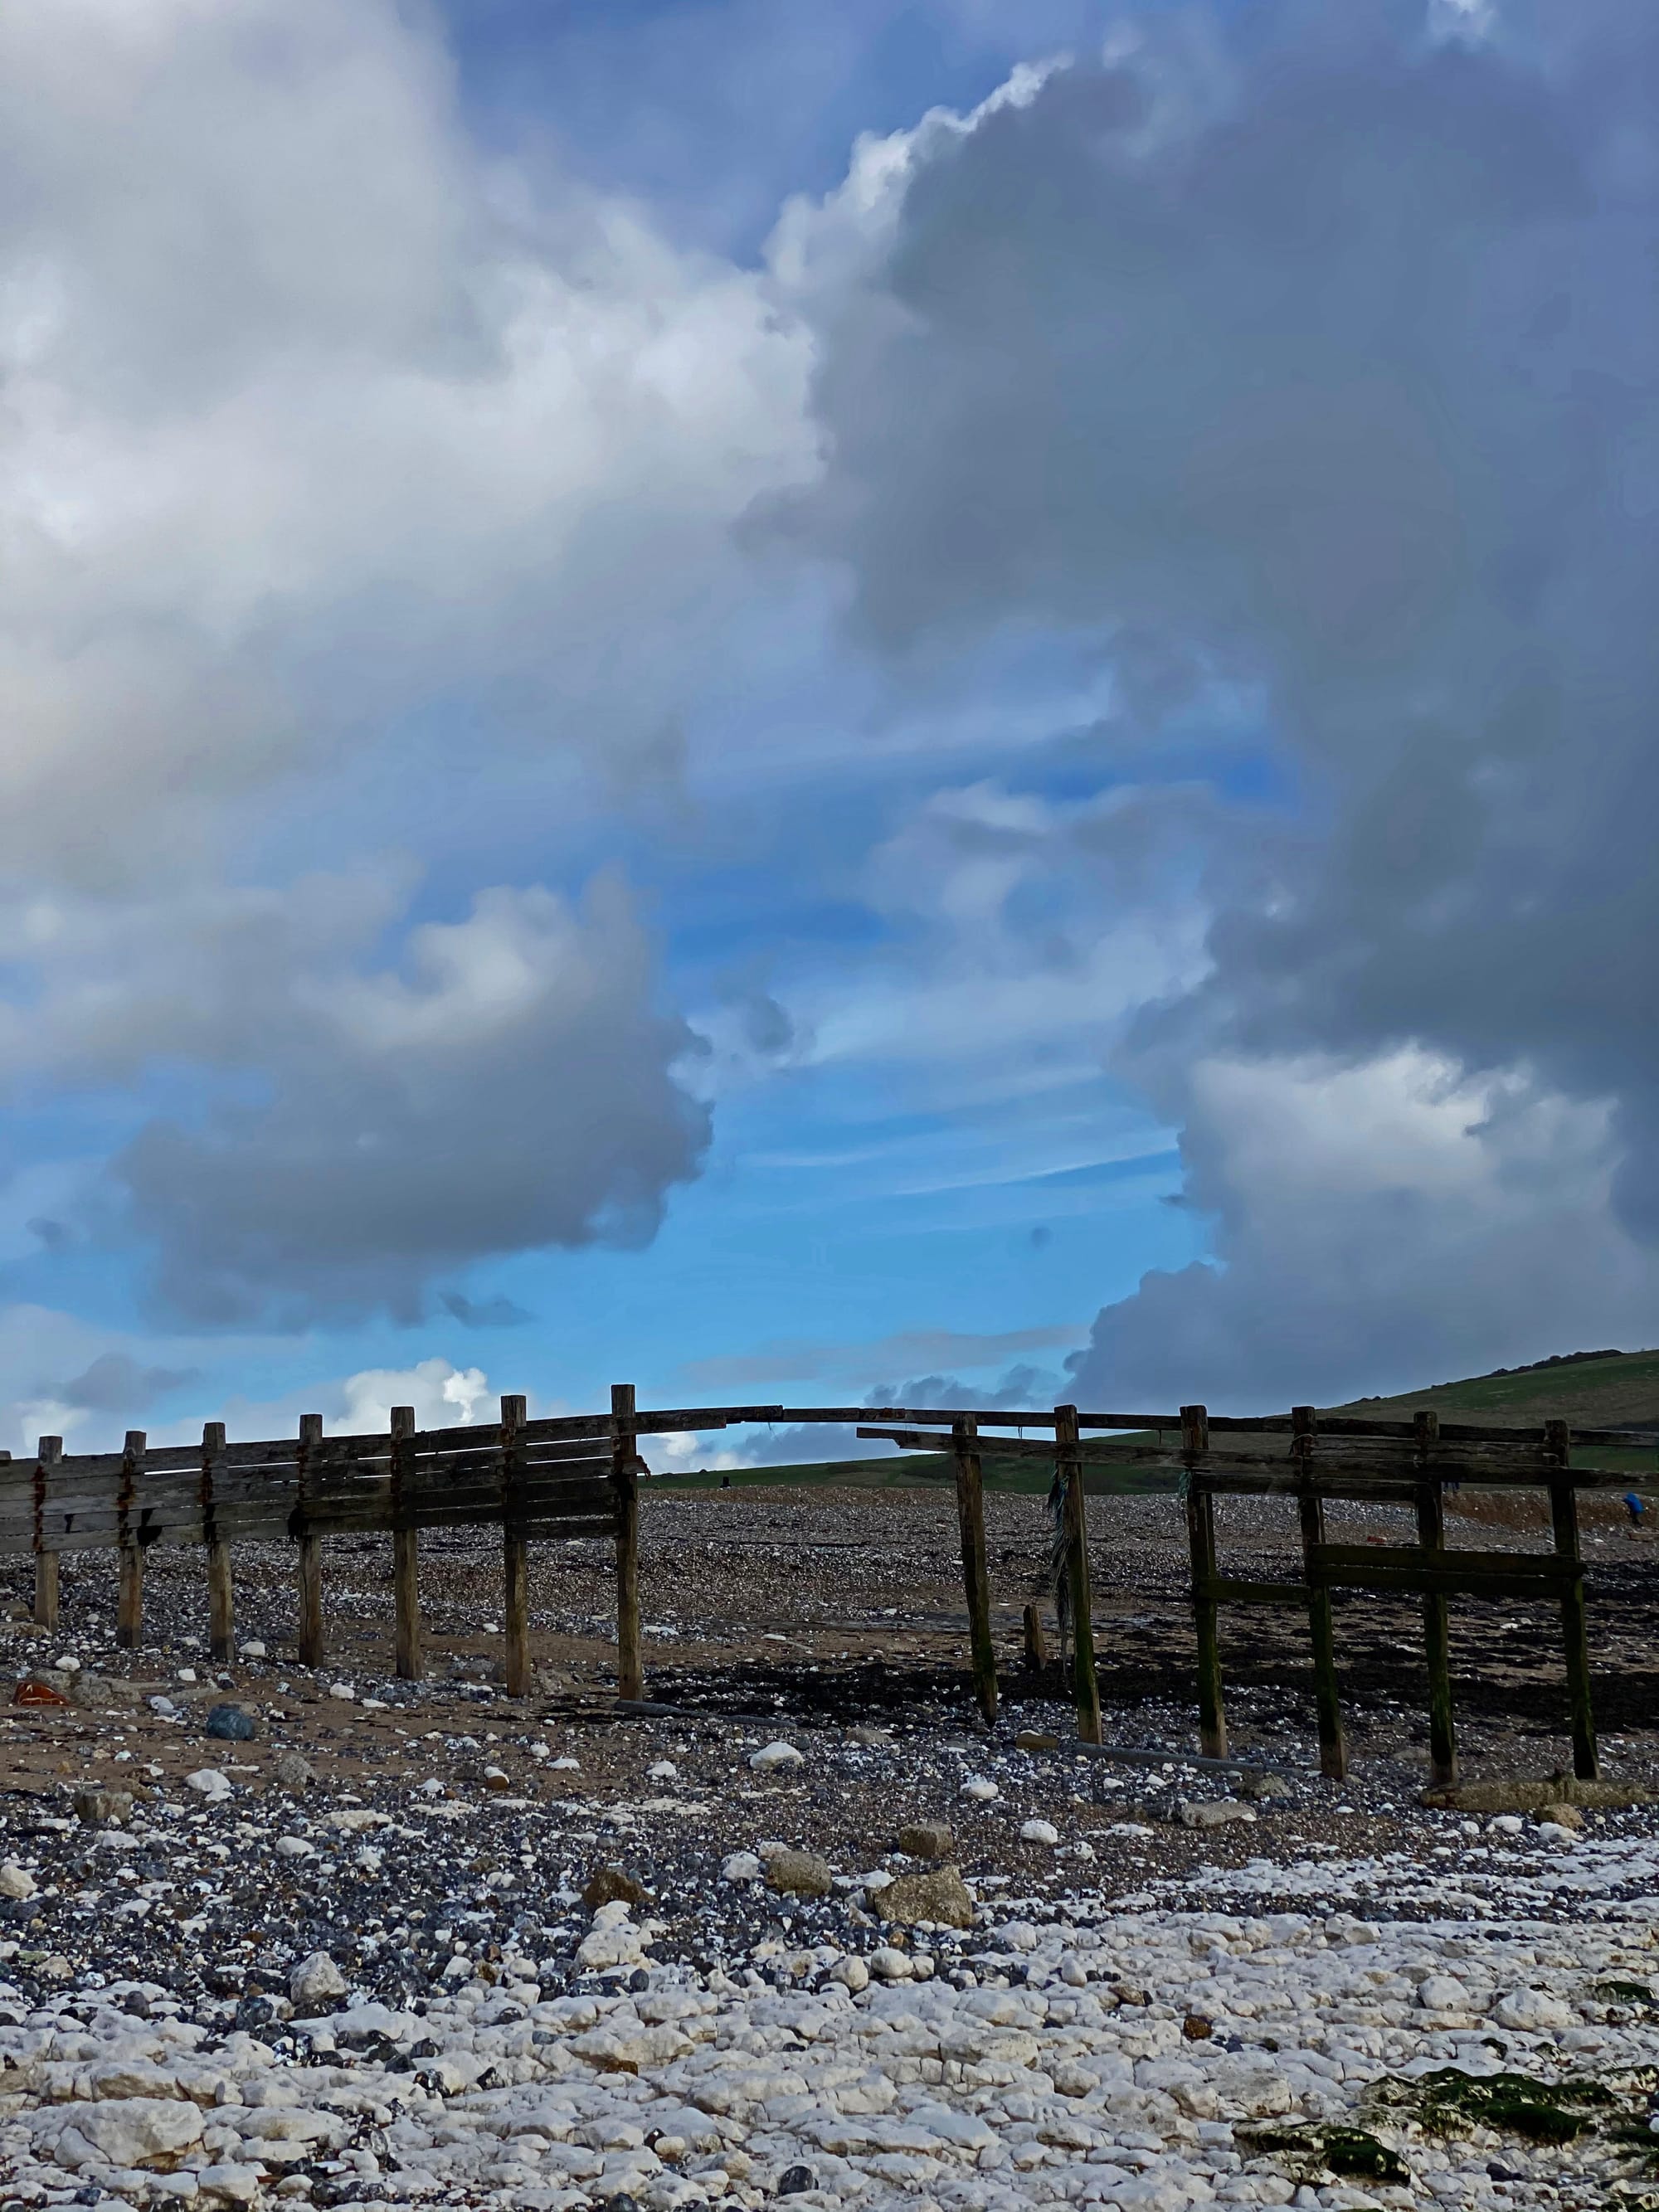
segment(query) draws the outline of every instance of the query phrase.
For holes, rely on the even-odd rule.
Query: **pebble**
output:
[[[210,1738],[231,1741],[252,1741],[258,1734],[256,1723],[242,1708],[233,1704],[218,1704],[210,1708],[206,1717],[204,1732]]]
[[[1229,1825],[1254,1823],[1258,1816],[1251,1808],[1233,1799],[1183,1801],[1177,1808],[1177,1817],[1182,1826],[1194,1829],[1212,1829]]]
[[[1050,1822],[1038,1817],[1025,1821],[1018,1831],[1022,1840],[1048,1846],[1057,1845],[1060,1840],[1059,1830]]]
[[[307,1955],[293,1967],[288,1978],[290,1999],[298,2012],[306,2013],[331,2009],[332,2002],[346,1994],[347,1984],[337,1963],[327,1953],[319,1950]]]
[[[974,1924],[974,1900],[957,1867],[951,1865],[905,1875],[884,1884],[876,1894],[876,1909],[883,1921],[899,1925],[932,1925],[968,1929]]]
[[[834,1876],[829,1863],[816,1855],[793,1850],[780,1850],[769,1855],[764,1869],[767,1886],[776,1893],[811,1898],[829,1896],[834,1888]]]
[[[961,1796],[981,1802],[989,1802],[997,1799],[1000,1793],[997,1784],[987,1777],[976,1775],[967,1778],[961,1785]]]
[[[775,1741],[750,1755],[749,1765],[753,1771],[767,1772],[804,1764],[804,1755],[793,1744],[781,1741]]]
[[[219,1769],[204,1768],[193,1771],[185,1777],[186,1785],[192,1790],[210,1801],[226,1798],[233,1794],[233,1786],[228,1777]]]

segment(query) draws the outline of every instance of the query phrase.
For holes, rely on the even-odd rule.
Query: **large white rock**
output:
[[[167,2166],[200,2141],[203,2130],[202,2115],[194,2103],[173,2098],[137,2097],[53,2106],[34,2114],[32,2124],[37,2150],[72,2169],[99,2160],[125,2168]]]
[[[14,1901],[26,1900],[36,1895],[38,1886],[35,1877],[26,1869],[13,1861],[0,1864],[0,1897]]]
[[[794,1745],[782,1741],[775,1741],[751,1755],[749,1761],[750,1768],[757,1771],[765,1772],[804,1764],[804,1755]]]
[[[1416,1995],[1419,2005],[1430,2011],[1464,2013],[1469,2009],[1469,1993],[1462,1983],[1450,1976],[1431,1973],[1419,1984]]]
[[[577,1962],[587,1971],[599,1971],[638,1961],[643,1954],[641,1932],[629,1924],[630,1906],[623,1900],[614,1900],[599,1907],[595,1913],[592,1929],[578,1948]]]
[[[260,2193],[263,2171],[259,2166],[242,2163],[222,2163],[197,2170],[198,2199],[213,2204],[233,2206],[251,2205]]]
[[[1520,2032],[1542,2032],[1567,2027],[1575,2024],[1577,2015],[1572,2004],[1565,1999],[1541,1990],[1523,1987],[1505,1993],[1493,2008],[1492,2016],[1499,2025]]]
[[[319,1949],[295,1965],[289,1976],[289,1996],[295,2005],[303,2010],[343,1996],[346,1992],[347,1984],[338,1966],[328,1954]]]
[[[191,1772],[185,1778],[189,1788],[210,1802],[218,1802],[228,1797],[232,1793],[233,1786],[228,1778],[221,1770],[204,1768]]]
[[[1252,1824],[1258,1816],[1250,1808],[1236,1800],[1217,1800],[1182,1802],[1177,1810],[1181,1825],[1194,1829],[1206,1830],[1234,1824]]]
[[[1058,1845],[1060,1839],[1059,1830],[1051,1823],[1038,1817],[1024,1821],[1020,1830],[1021,1840],[1049,1846]]]

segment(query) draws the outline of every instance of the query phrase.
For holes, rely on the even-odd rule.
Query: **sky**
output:
[[[285,1433],[303,1410],[341,1430],[490,1417],[501,1391],[546,1411],[595,1407],[623,1379],[647,1402],[1267,1407],[1399,1389],[1591,1346],[1659,1341],[1656,536],[1659,532],[1659,22],[1614,0],[1351,0],[1118,6],[1073,0],[64,0],[0,17],[0,1444]],[[674,1446],[696,1463],[820,1449],[787,1428]]]

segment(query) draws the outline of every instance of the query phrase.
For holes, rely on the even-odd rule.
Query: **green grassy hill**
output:
[[[1534,1426],[1553,1417],[1584,1427],[1659,1426],[1659,1350],[1574,1355],[1388,1397],[1364,1398],[1334,1410],[1359,1415],[1401,1416],[1424,1407],[1497,1425]]]
[[[1554,1417],[1583,1427],[1659,1427],[1659,1351],[1607,1352],[1561,1356],[1528,1366],[1382,1397],[1364,1398],[1328,1411],[1399,1418],[1424,1407],[1496,1425],[1534,1427]],[[948,1453],[912,1453],[848,1461],[732,1470],[732,1488],[785,1485],[896,1489],[953,1482],[953,1464]],[[981,1466],[988,1489],[1040,1494],[1048,1488],[1049,1474],[1040,1461],[998,1457],[988,1439]],[[1115,1468],[1091,1474],[1090,1491],[1129,1492],[1168,1489],[1173,1482],[1163,1471]],[[1575,1456],[1577,1463],[1651,1470],[1652,1452],[1600,1448]],[[652,1492],[715,1489],[721,1485],[720,1472],[653,1479]]]

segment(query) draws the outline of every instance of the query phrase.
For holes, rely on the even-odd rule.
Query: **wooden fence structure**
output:
[[[1420,1596],[1429,1705],[1431,1784],[1455,1786],[1457,1766],[1450,1671],[1449,1597],[1554,1601],[1559,1608],[1576,1776],[1592,1780],[1600,1772],[1590,1689],[1586,1602],[1577,1500],[1580,1489],[1631,1489],[1629,1471],[1572,1468],[1574,1447],[1659,1449],[1653,1431],[1571,1428],[1553,1419],[1536,1431],[1442,1421],[1430,1410],[1406,1420],[1323,1415],[1305,1406],[1281,1416],[1212,1418],[1204,1405],[1188,1405],[1176,1415],[1087,1414],[1064,1406],[1049,1416],[977,1416],[978,1425],[1054,1427],[1054,1443],[997,1438],[995,1453],[1052,1458],[1063,1507],[1064,1556],[1072,1625],[1071,1668],[1079,1737],[1101,1741],[1085,1500],[1088,1468],[1164,1468],[1176,1474],[1186,1511],[1196,1643],[1201,1755],[1225,1759],[1228,1749],[1220,1658],[1219,1610],[1223,1603],[1298,1607],[1308,1613],[1322,1773],[1340,1781],[1348,1769],[1335,1655],[1334,1592]],[[1297,1504],[1304,1571],[1301,1582],[1259,1583],[1223,1576],[1218,1561],[1214,1501],[1218,1495],[1292,1497]],[[1443,1492],[1464,1486],[1492,1491],[1543,1490],[1549,1499],[1553,1549],[1545,1553],[1447,1547]],[[1343,1499],[1414,1510],[1415,1545],[1332,1545],[1325,1537],[1325,1504]],[[931,1422],[951,1420],[961,1498],[977,1498],[980,1480],[975,1419],[932,1415]],[[982,1710],[988,1705],[978,1656],[984,1568],[981,1533],[976,1567],[964,1536],[963,1562]],[[904,1425],[865,1425],[858,1433],[913,1449],[938,1448],[942,1439],[913,1415]],[[1085,1443],[1084,1429],[1141,1431],[1133,1443]],[[995,1711],[993,1671],[988,1717]]]
[[[424,1671],[418,1564],[422,1529],[494,1523],[502,1530],[507,1693],[521,1698],[531,1691],[527,1546],[536,1537],[609,1536],[615,1546],[618,1697],[643,1697],[638,1557],[640,1438],[775,1423],[855,1426],[860,1436],[951,1455],[974,1691],[987,1724],[995,1721],[999,1696],[983,1521],[981,1449],[1051,1462],[1062,1522],[1072,1680],[1081,1738],[1102,1741],[1085,1494],[1089,1469],[1168,1469],[1179,1477],[1191,1553],[1202,1752],[1227,1754],[1218,1620],[1223,1603],[1299,1607],[1309,1613],[1322,1771],[1340,1780],[1346,1768],[1334,1639],[1333,1592],[1409,1593],[1421,1597],[1434,1781],[1455,1780],[1447,1599],[1454,1594],[1552,1601],[1561,1613],[1577,1773],[1597,1773],[1577,1491],[1632,1486],[1629,1472],[1571,1468],[1573,1446],[1656,1447],[1648,1431],[1578,1430],[1553,1420],[1538,1431],[1443,1423],[1428,1412],[1406,1422],[1318,1415],[1306,1407],[1279,1417],[1218,1417],[1190,1405],[1176,1414],[985,1413],[903,1408],[749,1407],[640,1411],[632,1385],[613,1385],[609,1413],[528,1419],[523,1396],[502,1397],[499,1423],[416,1431],[412,1408],[393,1408],[385,1433],[325,1437],[320,1415],[301,1415],[295,1439],[229,1443],[222,1424],[205,1425],[201,1444],[149,1449],[143,1432],[129,1431],[121,1452],[64,1455],[60,1437],[42,1437],[33,1463],[0,1454],[0,1553],[33,1555],[36,1623],[58,1626],[61,1555],[100,1548],[118,1553],[117,1641],[131,1649],[142,1643],[145,1556],[155,1543],[205,1547],[210,1651],[219,1662],[234,1656],[233,1546],[282,1540],[295,1545],[299,1662],[318,1668],[325,1659],[324,1540],[331,1534],[380,1532],[393,1537],[397,1674],[413,1680]],[[1304,1580],[1261,1583],[1223,1576],[1216,1555],[1215,1498],[1273,1493],[1296,1498],[1302,1539]],[[1548,1554],[1455,1549],[1444,1544],[1443,1492],[1447,1484],[1547,1491],[1555,1543]],[[1323,1523],[1326,1501],[1347,1498],[1414,1508],[1417,1543],[1383,1548],[1328,1544]],[[1134,1432],[1118,1443],[1084,1436],[1099,1431]]]

